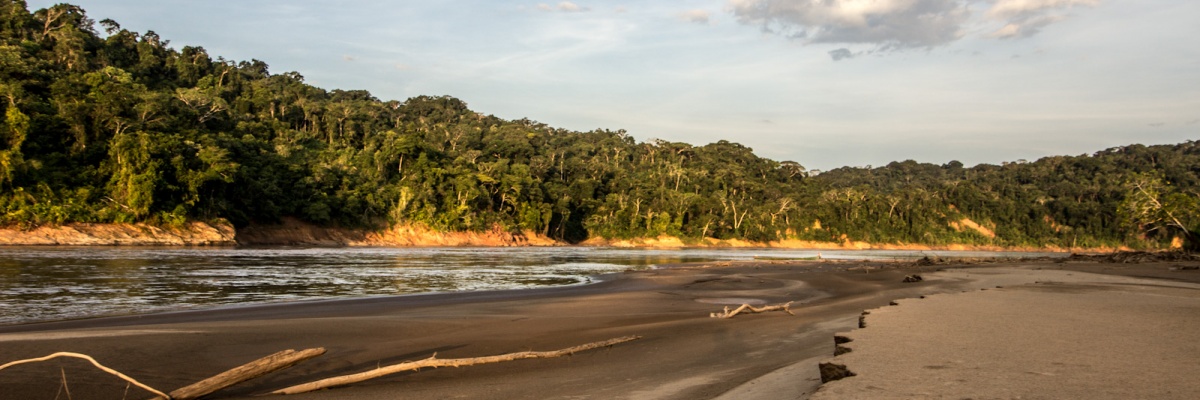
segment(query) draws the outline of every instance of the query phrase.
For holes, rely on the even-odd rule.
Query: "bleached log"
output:
[[[553,351],[536,352],[532,351],[519,352],[493,356],[456,359],[437,359],[435,354],[429,358],[421,360],[391,365],[359,373],[328,378],[316,381],[293,386],[275,391],[270,394],[295,394],[309,392],[331,387],[347,385],[401,372],[418,370],[425,368],[458,367],[494,363],[523,359],[550,358],[564,356],[588,350],[610,346],[639,339],[641,336],[626,336]]]
[[[727,305],[722,312],[714,313],[710,313],[710,318],[720,318],[727,319],[739,314],[768,312],[773,311],[783,311],[794,316],[795,314],[790,311],[790,305],[792,302],[782,304],[766,306],[760,308],[754,307],[748,304],[743,304],[739,307],[731,311]]]
[[[115,376],[132,384],[163,398],[171,398],[167,394],[155,389],[136,380],[120,372],[103,365],[90,356],[84,354],[69,352],[57,352],[43,357],[13,361],[0,366],[0,371],[12,366],[29,363],[40,362],[60,357],[66,357],[83,359],[90,362],[99,369]]]
[[[209,378],[170,392],[171,399],[180,400],[186,400],[195,399],[234,385],[277,371],[290,367],[307,360],[322,355],[327,351],[323,348],[313,348],[300,351],[290,349],[278,352],[221,373]]]

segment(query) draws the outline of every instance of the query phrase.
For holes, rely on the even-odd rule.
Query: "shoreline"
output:
[[[758,248],[836,250],[982,251],[1088,253],[1105,253],[1133,250],[1127,246],[1086,248],[1082,247],[1064,248],[1056,246],[1031,247],[964,244],[933,245],[914,243],[873,243],[849,239],[828,242],[788,239],[766,242],[755,242],[737,239],[708,239],[696,240],[665,236],[653,238],[619,239],[592,238],[577,244],[565,243],[530,231],[505,231],[498,228],[481,232],[443,232],[420,226],[399,225],[379,230],[321,227],[292,218],[285,218],[281,223],[270,225],[252,225],[237,230],[226,220],[188,222],[179,226],[160,226],[141,223],[128,224],[112,223],[70,223],[57,226],[43,226],[27,229],[12,226],[0,227],[0,246],[137,246],[216,247],[305,246],[322,247],[456,247],[467,246],[490,247],[551,247],[568,246],[664,249],[709,248]],[[1149,251],[1173,250],[1174,247]]]
[[[1168,270],[1175,263],[1105,264],[1089,261],[1052,262],[1006,261],[976,265],[949,263],[930,266],[876,262],[744,262],[670,265],[650,270],[614,274],[611,280],[581,286],[490,292],[474,292],[289,303],[32,324],[0,326],[0,340],[6,344],[5,360],[42,356],[59,350],[85,353],[160,390],[173,390],[264,355],[288,348],[326,347],[329,353],[293,368],[214,394],[212,398],[242,398],[318,378],[372,369],[378,365],[423,358],[437,352],[439,358],[475,357],[529,350],[548,350],[626,335],[641,335],[642,340],[561,359],[519,361],[500,365],[426,370],[303,395],[301,399],[447,398],[559,398],[576,396],[643,399],[777,398],[764,393],[788,393],[802,399],[821,388],[816,364],[834,354],[833,335],[856,328],[861,310],[883,307],[898,299],[972,291],[995,286],[1000,276],[1011,281],[1004,286],[1034,283],[1041,269],[1091,276],[1096,274],[1196,279],[1199,273]],[[65,370],[74,393],[92,393],[99,398],[120,398],[126,385],[68,361],[30,365],[0,372],[0,385],[15,388],[8,398],[45,397],[59,385],[60,368]],[[709,318],[708,314],[746,298],[772,305],[792,300],[795,317],[782,313],[755,314],[727,320]],[[923,282],[902,283],[902,277],[915,273],[927,276]],[[959,275],[943,275],[938,269],[962,271]]]
[[[122,323],[127,320],[135,320],[141,323],[162,319],[172,319],[177,316],[188,317],[183,314],[235,314],[254,315],[264,313],[272,313],[273,309],[294,307],[318,309],[324,306],[354,306],[384,301],[391,302],[413,297],[429,297],[428,301],[414,301],[419,304],[429,303],[446,304],[497,298],[506,299],[520,299],[524,295],[534,296],[553,294],[587,286],[600,285],[610,282],[625,272],[614,272],[589,276],[591,281],[563,285],[508,289],[450,291],[368,295],[364,296],[323,298],[305,298],[275,301],[244,303],[212,304],[203,304],[188,308],[150,310],[146,312],[137,312],[82,316],[64,319],[38,320],[10,323],[0,323],[0,334],[21,331],[21,327],[31,325],[46,326],[56,329],[67,327],[85,326],[92,327],[91,322],[98,322],[99,326]]]
[[[0,333],[7,332],[6,328],[15,328],[28,325],[71,325],[96,320],[144,319],[160,315],[169,315],[191,313],[221,313],[271,308],[343,303],[350,305],[365,302],[421,297],[429,297],[434,302],[456,303],[477,298],[521,299],[523,295],[536,296],[540,294],[570,292],[574,289],[614,283],[626,275],[656,270],[725,267],[751,264],[761,267],[783,264],[810,263],[820,263],[836,268],[840,266],[847,272],[867,268],[914,268],[914,263],[920,262],[918,258],[907,259],[885,258],[874,259],[860,258],[788,259],[757,258],[753,260],[698,261],[652,265],[642,270],[631,267],[625,271],[588,275],[586,281],[569,284],[520,288],[380,294],[343,297],[303,298],[263,302],[198,304],[193,307],[155,309],[139,312],[87,315],[62,319],[35,320],[16,322],[0,322]],[[955,264],[977,265],[1048,262],[1041,258],[1011,258],[936,257],[926,267],[941,269],[940,265]],[[127,246],[131,248],[176,248],[179,246]],[[1166,275],[1140,276],[1161,279],[1171,279]],[[1084,260],[1096,261],[1102,259],[1084,255]],[[865,264],[881,264],[875,267],[864,267]],[[572,294],[579,294],[587,291],[577,291]],[[87,247],[83,246],[61,246],[66,247]]]
[[[516,289],[473,291],[412,293],[341,298],[300,299],[285,301],[242,304],[220,304],[187,309],[166,310],[138,313],[87,316],[67,319],[0,324],[0,342],[3,335],[9,333],[69,329],[125,326],[131,324],[148,324],[203,321],[213,319],[252,319],[265,316],[274,317],[284,315],[335,316],[336,310],[345,307],[356,308],[384,304],[403,306],[437,306],[497,300],[516,301],[552,296],[586,294],[589,290],[576,290],[581,288],[609,283],[611,280],[598,281],[570,285]]]
[[[75,299],[93,303],[103,298],[93,294],[71,294],[75,284],[86,284],[81,280],[63,281],[60,286],[16,286],[24,290],[66,290],[65,294],[54,295],[61,299],[52,301],[45,297],[32,298],[25,307],[0,317],[0,326],[99,318],[259,306],[265,305],[348,300],[399,296],[449,295],[487,291],[515,291],[578,287],[618,279],[623,272],[644,269],[686,268],[698,262],[715,265],[726,265],[747,262],[769,265],[818,260],[808,255],[821,254],[816,250],[774,252],[743,249],[734,253],[703,251],[690,256],[682,252],[662,253],[665,258],[656,260],[656,264],[640,265],[605,262],[607,267],[581,272],[559,272],[564,277],[556,282],[523,283],[515,278],[472,283],[455,287],[379,287],[367,290],[355,289],[354,282],[347,282],[338,287],[323,287],[319,290],[305,290],[303,294],[274,293],[248,297],[244,294],[223,296],[210,294],[239,289],[220,282],[208,282],[207,296],[157,296],[153,293],[142,293],[139,301],[126,301],[125,297],[117,296],[91,307],[72,307]],[[906,263],[953,260],[976,262],[1008,261],[1031,257],[1058,259],[1066,255],[1017,253],[982,255],[951,253],[875,253],[859,251],[826,252],[823,261],[832,265],[873,262],[899,265]],[[137,274],[119,278],[140,283],[114,286],[113,291],[147,284],[184,290],[189,283],[172,280],[161,282]],[[54,259],[92,254],[89,247],[65,247],[63,255],[57,257],[55,250],[32,247],[27,250],[15,249],[17,258],[25,251]],[[180,250],[190,258],[205,260],[207,251],[215,251],[219,257],[238,256],[239,252],[223,249],[197,248],[193,250]],[[136,252],[132,257],[143,257],[141,252],[175,252],[175,247],[125,247]],[[620,254],[636,257],[642,250],[615,249]],[[101,254],[123,257],[121,249],[111,248]],[[409,275],[395,275],[396,282],[420,279]],[[586,254],[567,248],[556,248],[555,253]],[[321,269],[311,272],[319,275],[338,272]],[[383,254],[404,254],[405,250],[389,250]],[[25,297],[15,295],[9,300],[20,303]],[[292,274],[312,275],[301,268]],[[488,251],[481,248],[468,248],[471,252]],[[245,250],[252,256],[257,250]],[[217,280],[225,273],[215,273]],[[1,247],[0,255],[8,254]]]
[[[626,397],[628,390],[652,392],[662,387],[651,376],[681,381],[677,396],[706,398],[731,389],[733,384],[716,378],[730,372],[742,382],[794,361],[789,353],[770,354],[766,360],[731,369],[714,360],[735,358],[740,354],[768,351],[772,347],[750,336],[728,342],[718,337],[742,337],[742,322],[783,328],[798,321],[775,317],[737,321],[713,321],[707,315],[722,305],[694,301],[699,298],[754,297],[771,302],[801,298],[822,303],[831,295],[793,279],[800,274],[836,281],[849,265],[838,263],[794,263],[788,266],[748,263],[735,266],[673,265],[652,270],[614,274],[613,279],[583,286],[507,291],[454,293],[308,302],[0,326],[0,341],[10,345],[5,358],[37,357],[56,351],[75,351],[89,355],[156,388],[172,390],[250,360],[286,348],[326,347],[331,353],[261,381],[254,381],[218,394],[215,398],[243,398],[315,375],[323,376],[403,359],[423,358],[435,352],[445,358],[483,356],[531,349],[546,350],[626,335],[642,335],[645,339],[606,350],[559,359],[423,372],[308,395],[302,398],[375,398],[442,397],[507,398],[554,397],[554,390],[571,392],[580,376],[602,383],[615,370],[622,385],[598,391],[600,397]],[[125,386],[66,361],[0,372],[0,385],[17,388],[8,398],[41,397],[58,382],[39,379],[47,369],[66,368],[73,391],[121,396]],[[687,366],[677,371],[662,371],[655,359],[681,361]],[[799,348],[827,343],[827,335],[810,335]],[[698,360],[686,360],[699,347],[714,352]],[[871,284],[854,283],[852,292],[868,292]],[[512,380],[519,384],[503,384],[502,396],[493,391],[496,384]],[[744,281],[746,274],[760,277],[762,281]],[[694,374],[712,375],[701,383]],[[387,382],[397,380],[407,383],[398,386]]]

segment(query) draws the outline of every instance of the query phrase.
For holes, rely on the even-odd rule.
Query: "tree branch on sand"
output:
[[[783,311],[794,316],[795,314],[790,311],[790,306],[792,302],[787,303],[762,307],[760,308],[754,307],[748,304],[743,304],[736,309],[730,310],[728,306],[725,307],[723,312],[714,313],[710,313],[710,318],[718,318],[727,319],[739,314],[760,313],[774,311]]]
[[[278,352],[221,373],[212,377],[170,392],[170,399],[179,400],[195,399],[225,388],[283,369],[290,367],[307,360],[322,355],[327,351],[323,348],[313,348],[300,351],[290,349]]]
[[[565,356],[584,351],[603,347],[607,347],[642,338],[638,336],[626,336],[553,351],[536,352],[532,351],[519,352],[493,356],[456,359],[437,359],[435,354],[427,359],[391,365],[359,373],[328,378],[316,381],[293,386],[275,391],[270,394],[295,394],[309,392],[326,388],[351,384],[401,372],[418,370],[424,368],[458,367],[502,362],[522,359],[549,358]]]
[[[168,394],[153,388],[115,370],[104,366],[88,355],[69,352],[59,352],[43,357],[13,361],[0,366],[0,370],[16,365],[44,361],[60,357],[71,357],[87,360],[100,369],[154,394],[159,399],[184,400],[195,399],[236,384],[287,368],[325,353],[325,348],[313,348],[300,351],[290,349],[278,352],[229,370],[209,378],[176,390]],[[271,394],[296,394],[355,383],[400,372],[418,370],[424,368],[458,367],[502,362],[522,359],[551,358],[571,355],[580,352],[614,345],[640,339],[640,336],[626,336],[552,351],[525,351],[493,356],[457,359],[437,359],[435,354],[429,358],[420,361],[406,362],[359,373],[329,378],[277,390]]]
[[[204,380],[173,391],[169,395],[142,383],[115,370],[102,365],[92,357],[84,354],[68,352],[59,352],[43,357],[13,361],[0,366],[0,371],[14,365],[45,361],[60,357],[80,358],[88,361],[103,371],[116,376],[130,383],[157,395],[156,399],[191,400],[210,394],[214,392],[297,364],[325,353],[325,348],[313,348],[304,350],[298,352],[292,349],[281,351],[229,370]]]
[[[57,352],[43,357],[19,360],[10,362],[0,366],[0,370],[13,366],[22,364],[46,361],[52,359],[62,357],[67,357],[83,359],[90,362],[99,369],[113,375],[163,398],[171,398],[167,394],[153,388],[115,370],[107,367],[101,364],[93,358],[84,354],[69,352]]]

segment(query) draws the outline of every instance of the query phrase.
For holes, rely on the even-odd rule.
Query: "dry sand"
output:
[[[436,352],[439,358],[475,357],[527,350],[549,350],[626,335],[642,335],[642,340],[568,357],[399,374],[351,386],[289,397],[303,399],[389,399],[424,398],[513,399],[773,399],[806,398],[821,386],[816,365],[834,354],[833,334],[855,329],[861,310],[886,306],[891,300],[1034,283],[1038,268],[1065,268],[1131,275],[1160,274],[1159,278],[1196,280],[1196,271],[1169,272],[1164,264],[1114,269],[1102,264],[1039,264],[999,270],[974,269],[935,275],[915,267],[808,262],[763,262],[701,266],[691,265],[615,275],[603,283],[579,287],[518,291],[393,297],[271,305],[0,327],[0,363],[67,350],[85,353],[158,389],[169,391],[278,350],[326,346],[328,353],[291,369],[214,394],[211,398],[242,398],[318,378],[361,371],[396,362],[424,358]],[[64,371],[73,399],[146,398],[115,378],[98,372],[79,360],[65,360],[16,367],[0,372],[0,399],[55,398]],[[795,301],[796,317],[781,313],[749,315],[726,320],[708,318],[709,313],[745,299],[768,304]],[[900,283],[904,275],[918,272],[932,279],[917,283]],[[1041,294],[1037,290],[1008,290],[1017,297]],[[1178,349],[1176,342],[1146,344],[1155,348]],[[852,353],[868,359],[871,351],[864,347]],[[834,383],[847,386],[867,374]],[[975,398],[1004,397],[979,392]],[[1109,328],[1103,324],[1088,332],[1102,332]],[[1182,333],[1195,340],[1200,334]],[[1020,313],[1006,319],[1020,321]]]
[[[1082,273],[1078,271],[1017,268],[948,271],[936,274],[934,279],[971,280],[1002,285],[994,289],[897,301],[897,305],[870,310],[864,321],[867,327],[842,334],[850,351],[826,362],[846,367],[854,376],[825,384],[812,399],[1002,398],[1007,399],[1197,399],[1200,394],[1200,320],[1200,284]],[[1039,279],[1035,284],[1021,284],[1030,275]]]

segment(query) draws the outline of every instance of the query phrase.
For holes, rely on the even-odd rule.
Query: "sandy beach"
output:
[[[845,353],[827,361],[846,367],[857,376],[826,383],[813,399],[1000,398],[1193,399],[1200,395],[1199,364],[1200,284],[1091,274],[1057,270],[1035,271],[1040,281],[1034,284],[1004,285],[983,291],[900,300],[897,305],[870,310],[864,321],[867,327],[839,335]],[[998,268],[986,270],[958,270],[937,274],[940,279],[966,278],[970,275],[988,274],[983,280],[1012,281],[1013,277],[1029,274],[1027,270]]]
[[[0,362],[42,356],[59,351],[82,352],[159,390],[170,391],[279,350],[324,347],[329,353],[286,370],[221,391],[206,398],[246,398],[295,384],[433,355],[439,358],[479,357],[526,350],[551,350],[628,335],[642,336],[640,340],[566,357],[402,373],[353,385],[293,396],[300,399],[385,399],[428,398],[512,399],[525,398],[592,399],[803,399],[819,391],[822,398],[873,398],[879,395],[838,388],[862,388],[873,370],[865,362],[896,357],[913,359],[931,355],[915,346],[861,340],[850,344],[853,352],[834,358],[834,335],[870,335],[875,326],[856,331],[863,309],[904,309],[921,300],[948,299],[947,304],[968,304],[955,300],[1003,290],[1003,298],[980,302],[978,307],[939,308],[932,314],[899,315],[898,320],[934,328],[949,337],[971,337],[975,330],[997,330],[985,323],[940,331],[941,315],[972,315],[978,310],[1028,309],[1030,300],[1050,311],[1054,303],[1084,308],[1093,298],[1069,285],[1100,285],[1133,296],[1159,296],[1142,309],[1113,309],[1111,319],[1089,319],[1078,339],[1110,340],[1104,333],[1129,324],[1172,324],[1195,315],[1200,271],[1183,269],[1181,263],[1105,264],[1088,261],[925,266],[854,262],[756,262],[683,265],[614,275],[595,285],[547,289],[390,297],[253,306],[0,327]],[[0,371],[0,399],[55,398],[65,377],[73,399],[146,398],[147,394],[78,360],[57,360]],[[1159,360],[1195,377],[1198,333],[1192,328],[1142,345],[1189,356]],[[793,301],[794,316],[779,312],[715,319],[708,314],[740,303],[775,304]],[[817,364],[837,359],[860,374],[822,387]],[[993,322],[1016,324],[1056,318],[1056,313],[1013,313]],[[936,392],[889,389],[898,398],[943,397]],[[1013,397],[984,384],[973,393],[980,398]],[[986,368],[961,373],[960,379],[990,376]],[[1060,290],[1020,289],[1045,286],[1044,281],[1064,282]],[[1102,373],[1086,376],[1080,386],[1108,378]],[[1141,320],[1111,320],[1129,312],[1141,313]],[[1180,384],[1173,393],[1194,394],[1195,386]],[[927,380],[907,383],[925,388],[945,385]],[[910,273],[925,277],[920,283],[901,282]],[[960,358],[979,357],[966,346],[959,350]],[[1167,329],[1132,330],[1143,337]],[[899,355],[883,354],[885,349],[909,351]],[[1147,288],[1169,289],[1171,298]],[[1042,356],[1057,357],[1053,345]],[[987,364],[1002,370],[1010,367],[1002,363]],[[880,319],[878,328],[896,325]]]

